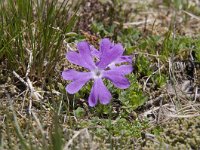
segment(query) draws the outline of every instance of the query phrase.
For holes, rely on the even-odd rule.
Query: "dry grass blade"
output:
[[[78,131],[76,131],[74,135],[72,137],[65,145],[63,149],[63,150],[67,150],[72,149],[69,147],[73,145],[73,141],[75,141],[78,136],[81,136],[85,141],[86,139],[88,140],[84,142],[89,142],[89,145],[90,149],[94,150],[95,149],[96,149],[94,145],[92,144],[91,137],[90,136],[87,128],[83,128],[85,129],[82,129]]]
[[[200,21],[200,17],[197,16],[187,11],[183,10],[182,11],[191,17],[196,19]]]

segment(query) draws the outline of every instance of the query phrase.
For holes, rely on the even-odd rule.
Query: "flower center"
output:
[[[95,79],[103,77],[102,76],[102,70],[101,70],[97,68],[96,69],[92,71],[93,77]]]

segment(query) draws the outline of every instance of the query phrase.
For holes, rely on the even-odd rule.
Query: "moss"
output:
[[[153,141],[148,141],[144,147],[147,148],[147,147],[156,148],[160,147],[158,148],[170,147],[174,149],[199,149],[200,147],[200,121],[199,123],[200,117],[196,117],[194,118],[176,119],[166,124],[160,126],[160,128],[163,128],[163,131],[161,131],[160,135],[156,136],[157,142]]]

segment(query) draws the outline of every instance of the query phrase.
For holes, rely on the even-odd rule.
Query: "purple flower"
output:
[[[71,80],[72,82],[66,86],[66,91],[71,94],[73,94],[79,91],[90,79],[94,79],[94,83],[89,97],[88,102],[91,107],[95,106],[99,100],[101,104],[108,104],[112,98],[111,94],[106,87],[103,82],[103,78],[110,80],[115,86],[121,89],[125,89],[129,87],[131,83],[124,76],[131,73],[133,68],[131,64],[125,65],[115,66],[115,64],[119,64],[123,62],[127,62],[131,63],[131,58],[128,56],[123,56],[124,49],[121,44],[112,44],[109,39],[102,39],[100,43],[100,49],[99,51],[95,49],[86,42],[85,41],[77,43],[77,48],[79,53],[71,51],[66,54],[68,61],[74,64],[87,68],[90,72],[79,72],[72,69],[63,71],[62,74],[63,79],[67,80]],[[98,59],[97,62],[94,62],[93,57],[95,57]]]

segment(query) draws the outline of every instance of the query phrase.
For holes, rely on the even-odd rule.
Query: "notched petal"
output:
[[[80,57],[79,53],[71,51],[69,51],[66,55],[67,60],[71,63],[77,65],[84,67],[86,66],[83,64],[85,64],[81,57]]]
[[[63,79],[68,80],[77,80],[83,78],[91,77],[92,76],[91,72],[80,72],[73,69],[68,69],[70,70],[66,70],[62,72],[62,75]]]
[[[92,56],[89,44],[85,41],[81,41],[83,42],[79,42],[77,45],[77,47],[79,51],[80,56],[82,59],[84,63],[84,66],[90,70],[94,69],[96,67],[94,62]]]
[[[74,70],[69,70],[71,71],[65,72],[63,73],[66,78],[72,80],[72,82],[67,85],[66,90],[68,93],[73,94],[79,91],[92,77],[91,72],[78,72]]]
[[[100,45],[100,50],[102,53],[106,52],[110,50],[112,45],[111,41],[107,38],[105,38],[101,40]]]
[[[98,101],[98,93],[97,92],[95,83],[94,83],[91,90],[90,95],[88,99],[89,106],[92,107],[96,106],[96,105]]]
[[[114,74],[118,74],[125,75],[130,74],[133,70],[133,69],[132,65],[120,65],[122,66],[117,66],[108,71],[109,72],[113,73]]]
[[[106,86],[104,84],[102,80],[103,79],[98,79],[94,81],[94,85],[93,86],[88,100],[89,106],[94,107],[97,103],[99,99],[100,103],[105,105],[109,103],[112,97]]]
[[[70,70],[66,70],[62,72],[62,75],[63,79],[68,80],[74,80],[74,74],[75,74],[78,72],[72,69]]]
[[[109,91],[105,85],[104,84],[101,78],[100,80],[99,78],[98,83],[98,89],[97,89],[99,92],[99,99],[100,103],[105,105],[109,103],[112,97],[111,93]]]
[[[90,49],[89,45],[86,41],[82,41],[77,44],[78,51],[79,51],[81,55],[86,55],[90,54]]]
[[[80,79],[73,81],[69,84],[66,86],[66,91],[71,94],[77,93],[86,83],[86,81],[87,83],[90,78],[83,78],[81,79]]]
[[[98,67],[102,69],[104,69],[110,64],[114,62],[119,58],[122,56],[124,50],[121,44],[115,44],[113,47],[107,50],[103,51],[102,56],[101,54],[100,60],[98,64]]]
[[[114,71],[106,71],[103,73],[103,77],[108,79],[109,80],[117,87],[121,89],[125,89],[129,87],[130,85],[130,83],[128,79],[124,77],[121,73]]]

